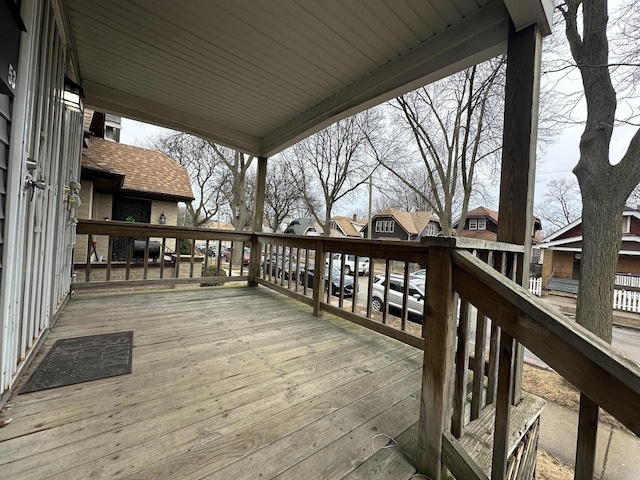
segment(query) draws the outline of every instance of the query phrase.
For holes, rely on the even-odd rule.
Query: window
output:
[[[394,231],[395,222],[392,220],[379,220],[377,221],[376,222],[375,231],[378,232],[389,233],[393,233]]]
[[[425,235],[428,236],[436,236],[438,232],[437,231],[437,227],[433,224],[428,224],[425,230]]]
[[[336,222],[332,220],[330,223],[330,228],[336,230],[340,229],[339,228],[337,222]]]
[[[478,219],[477,222],[477,229],[480,230],[486,230],[486,219]]]
[[[389,286],[390,290],[401,292],[403,292],[402,286],[401,285],[393,281],[389,283]]]
[[[474,219],[469,219],[469,229],[471,230],[475,230],[478,228],[477,223],[478,222],[477,219],[473,218]]]

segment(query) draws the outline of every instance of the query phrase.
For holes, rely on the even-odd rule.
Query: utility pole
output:
[[[369,180],[369,194],[368,215],[368,220],[367,239],[371,239],[372,221],[371,223],[372,217],[372,176],[370,173]]]

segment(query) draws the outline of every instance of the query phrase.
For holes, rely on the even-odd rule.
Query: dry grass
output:
[[[542,449],[538,449],[536,471],[535,478],[538,480],[572,480],[574,476],[574,472],[572,467],[563,463]]]

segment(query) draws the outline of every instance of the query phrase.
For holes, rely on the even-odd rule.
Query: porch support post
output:
[[[316,243],[314,266],[313,289],[313,315],[318,317],[322,315],[321,305],[324,291],[325,281],[325,257],[324,244],[322,238],[320,236]]]
[[[253,238],[251,248],[248,286],[257,286],[256,278],[260,277],[260,246],[257,240],[256,234],[262,231],[264,206],[267,166],[267,157],[258,157],[257,174],[255,189],[253,228]]]
[[[532,227],[539,97],[541,44],[542,36],[537,25],[532,25],[516,33],[514,25],[510,22],[508,40],[503,145],[497,241],[524,245],[525,254],[515,257],[516,282],[528,288]],[[516,344],[506,332],[502,333],[495,420],[495,431],[492,467],[492,480],[505,478],[507,462],[508,434],[511,404],[521,401],[521,391],[523,346]]]
[[[514,26],[510,23],[508,40],[505,114],[499,209],[500,216],[498,226],[497,241],[525,245],[525,254],[517,257],[516,274],[516,282],[528,289],[529,272],[531,249],[531,238],[533,230],[533,210],[540,79],[540,64],[542,37],[538,25],[532,25],[516,33]],[[514,404],[521,400],[521,387],[523,348],[518,344],[516,356],[514,395]]]
[[[429,247],[427,303],[426,307],[424,356],[422,376],[422,386],[418,435],[417,466],[418,472],[434,480],[445,478],[446,469],[442,466],[442,438],[444,433],[450,430],[452,411],[452,379],[455,359],[454,349],[456,330],[455,306],[452,285],[451,249],[444,247]]]

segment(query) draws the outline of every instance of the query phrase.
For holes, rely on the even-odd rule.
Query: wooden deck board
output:
[[[413,348],[330,316],[314,318],[309,308],[261,288],[220,288],[110,295],[76,295],[69,304],[30,371],[57,339],[127,330],[134,330],[133,374],[13,397],[0,418],[15,418],[11,424],[0,430],[0,470],[11,479],[50,478],[277,478],[344,478],[374,455],[369,443],[377,431],[400,433],[418,418],[416,393],[420,387],[421,354]],[[406,465],[397,472],[412,470]]]

